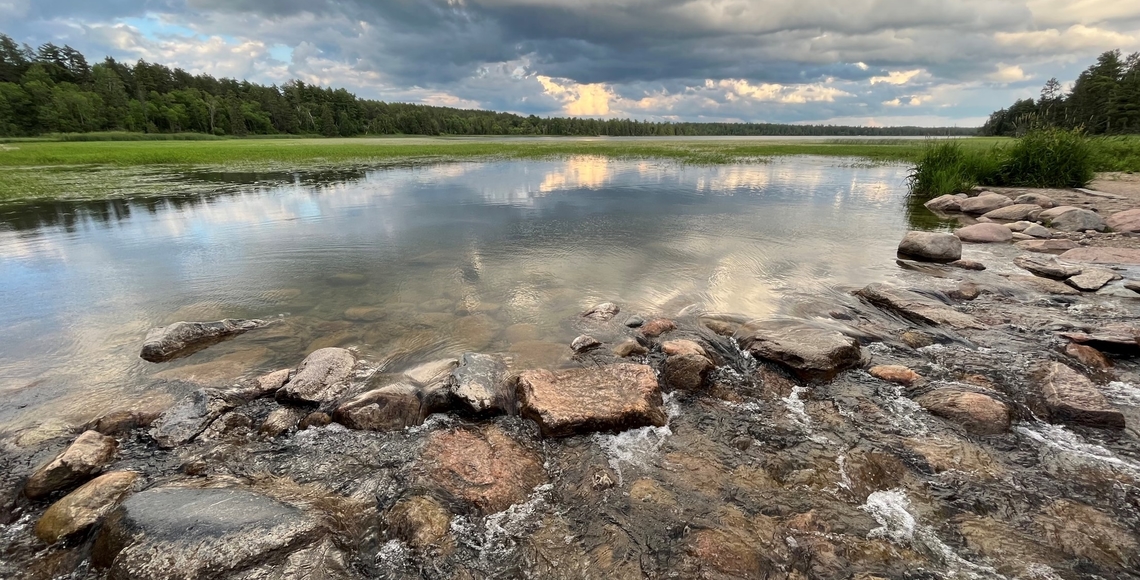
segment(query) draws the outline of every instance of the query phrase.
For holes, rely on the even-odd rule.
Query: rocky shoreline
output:
[[[900,242],[899,266],[914,277],[863,287],[805,317],[763,320],[713,313],[628,313],[617,303],[597,304],[568,322],[578,334],[566,365],[538,369],[507,353],[467,353],[403,369],[378,368],[349,348],[318,347],[293,368],[236,380],[226,388],[187,385],[188,395],[163,409],[127,405],[80,428],[72,439],[3,448],[0,576],[39,578],[584,578],[1129,578],[1140,568],[1140,364],[1140,253],[1131,234],[1140,232],[1140,210],[1121,209],[1106,216],[1085,207],[1060,205],[1044,192],[1007,195],[981,191],[931,200],[926,206],[963,224],[955,233],[911,232]],[[164,362],[244,332],[264,332],[264,320],[177,323],[148,333],[142,357]],[[1009,249],[983,261],[964,253],[980,243]]]

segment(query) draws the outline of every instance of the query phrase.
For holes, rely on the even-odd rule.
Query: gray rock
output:
[[[1053,199],[1045,195],[1037,193],[1028,193],[1019,196],[1013,200],[1015,204],[1035,204],[1045,209],[1053,208],[1057,205]]]
[[[626,319],[625,326],[632,328],[637,328],[643,325],[646,321],[644,318],[638,315],[634,315]]]
[[[1120,411],[1110,406],[1104,396],[1089,379],[1062,363],[1049,362],[1039,372],[1039,383],[1043,400],[1052,422],[1082,425],[1091,427],[1123,430],[1125,427],[1125,418]]]
[[[308,355],[301,364],[292,379],[275,394],[278,401],[306,404],[327,404],[332,402],[343,394],[348,388],[354,373],[356,362],[355,354],[345,349],[329,347],[317,350]]]
[[[961,259],[962,247],[961,240],[952,234],[932,232],[911,231],[906,234],[898,247],[898,253],[903,256],[927,261],[940,262],[952,262]]]
[[[1045,210],[1039,215],[1039,219],[1047,221],[1051,220],[1069,211],[1080,209],[1082,209],[1074,206],[1057,206]]]
[[[333,420],[352,429],[378,431],[398,430],[422,424],[426,416],[420,390],[415,384],[399,383],[366,392],[351,399],[337,408],[333,414]]]
[[[215,322],[177,322],[164,327],[151,329],[146,335],[140,357],[150,362],[163,362],[183,357],[230,338],[267,324],[264,320],[246,320],[226,319]]]
[[[857,341],[839,332],[798,323],[779,321],[765,321],[757,323],[749,323],[740,329],[738,343],[754,357],[779,363],[789,368],[800,377],[809,380],[827,380],[844,370],[860,365],[862,353]]]
[[[1107,224],[1103,218],[1098,214],[1092,211],[1084,209],[1073,209],[1048,220],[1047,223],[1054,229],[1067,232],[1083,232],[1088,230],[1103,231],[1108,228]]]
[[[981,243],[1003,243],[1012,240],[1012,233],[1009,229],[1002,225],[994,223],[979,223],[956,230],[953,234],[964,242]]]
[[[150,580],[227,578],[260,565],[279,562],[293,552],[317,542],[322,537],[317,522],[299,509],[251,491],[236,489],[171,488],[150,489],[131,496],[107,518],[92,547],[92,561],[98,568],[109,568],[109,577],[115,579]]]
[[[1031,224],[1022,231],[1022,233],[1040,239],[1048,239],[1052,237],[1052,232],[1047,228],[1038,224]]]
[[[620,311],[620,307],[613,303],[608,302],[599,304],[582,314],[583,317],[603,321],[608,321],[614,318]]]
[[[1100,268],[1085,268],[1081,273],[1066,280],[1066,283],[1079,290],[1087,292],[1095,292],[1109,283],[1122,277],[1111,270]]]
[[[983,217],[993,220],[1009,221],[1032,220],[1036,220],[1039,215],[1043,210],[1041,207],[1035,204],[1016,204],[1007,206],[985,213]]]
[[[150,433],[161,448],[172,448],[190,441],[201,435],[217,418],[247,401],[231,393],[220,389],[199,389],[180,400],[159,416],[152,426]]]
[[[599,347],[602,343],[593,337],[586,335],[580,335],[571,342],[571,347],[575,352],[582,353]]]
[[[116,440],[93,431],[86,431],[79,436],[68,448],[34,471],[25,483],[24,494],[31,499],[38,499],[57,491],[65,489],[84,482],[102,471],[113,460],[118,446]]]
[[[856,295],[875,306],[893,311],[902,316],[921,323],[949,326],[960,329],[981,329],[985,327],[973,317],[957,311],[933,299],[908,290],[876,283],[857,291]]]
[[[509,380],[507,365],[502,357],[475,353],[466,353],[461,357],[459,366],[452,372],[453,382],[452,391],[458,401],[476,413],[515,413],[514,389]]]
[[[1035,224],[1029,221],[1018,221],[1014,222],[1005,224],[1005,227],[1009,228],[1013,232],[1023,232],[1027,228]]]
[[[1027,270],[1035,275],[1055,280],[1064,280],[1081,273],[1081,268],[1059,262],[1056,258],[1043,258],[1032,256],[1019,256],[1014,259],[1014,264],[1023,269]]]
[[[1130,280],[1123,284],[1124,288],[1136,293],[1140,294],[1140,281]]]
[[[964,213],[979,215],[988,213],[997,209],[1013,205],[1013,201],[1006,196],[994,193],[983,193],[981,195],[962,201],[960,205],[960,210]]]
[[[956,212],[960,211],[960,205],[963,200],[968,199],[968,196],[964,194],[957,194],[953,195],[947,194],[930,200],[924,203],[925,207],[933,211],[946,212]]]

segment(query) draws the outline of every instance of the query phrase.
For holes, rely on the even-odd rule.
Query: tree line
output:
[[[321,87],[294,80],[277,87],[199,74],[140,60],[132,65],[108,57],[93,66],[77,49],[48,43],[34,49],[0,33],[0,136],[34,136],[43,134],[118,131],[157,133],[191,132],[233,136],[276,134],[342,136],[407,134],[414,135],[715,136],[902,136],[974,134],[973,128],[869,127],[759,123],[700,123],[527,116],[497,112],[378,101],[358,98],[347,90]]]
[[[1102,53],[1095,63],[1080,74],[1068,93],[1056,78],[1050,78],[1042,89],[1038,99],[1020,99],[1008,108],[994,112],[980,131],[985,135],[1013,136],[1022,134],[1030,128],[1041,125],[1071,129],[1081,129],[1093,135],[1140,134],[1140,52],[1123,57],[1119,49]]]

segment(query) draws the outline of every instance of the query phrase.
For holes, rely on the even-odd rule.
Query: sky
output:
[[[1036,97],[1045,81],[1055,76],[1067,86],[1105,50],[1140,51],[1140,0],[253,0],[0,0],[0,32],[34,46],[47,42],[74,46],[95,62],[105,55],[128,61],[143,59],[194,72],[276,85],[292,79],[350,90],[360,97],[540,115],[682,121],[726,121],[870,125],[977,126],[992,112],[1020,98]]]

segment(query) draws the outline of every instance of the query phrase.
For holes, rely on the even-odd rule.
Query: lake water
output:
[[[579,158],[556,161],[502,161],[370,170],[327,175],[193,174],[186,178],[217,189],[214,195],[99,202],[0,205],[0,398],[0,431],[40,428],[44,436],[139,398],[168,398],[186,387],[174,378],[216,384],[243,375],[296,365],[310,350],[325,346],[353,346],[371,363],[394,369],[471,350],[513,353],[519,366],[553,365],[568,354],[573,331],[565,321],[596,302],[615,301],[629,313],[672,316],[696,309],[758,317],[793,315],[862,284],[892,277],[895,245],[908,226],[903,166],[874,166],[827,158],[798,157],[748,165],[701,166]],[[279,319],[278,323],[174,362],[153,365],[137,357],[146,329],[180,320],[217,320],[225,317]]]

